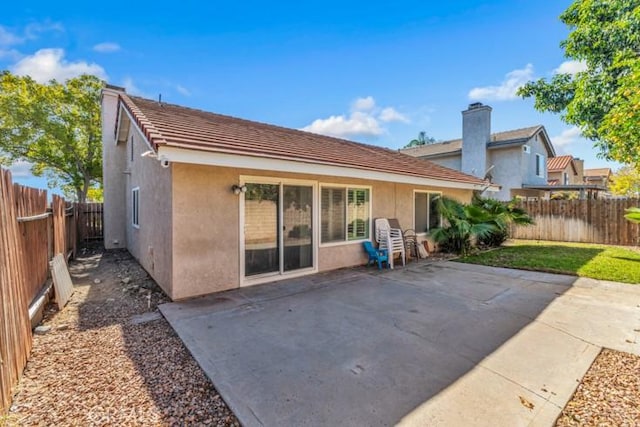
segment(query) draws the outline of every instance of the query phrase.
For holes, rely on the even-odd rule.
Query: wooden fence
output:
[[[26,364],[32,341],[29,307],[34,301],[42,301],[49,275],[49,261],[55,254],[62,253],[67,260],[75,255],[78,241],[102,237],[102,204],[69,204],[61,197],[52,195],[51,206],[47,206],[47,191],[12,184],[10,171],[0,169],[0,420],[10,405],[14,388]]]
[[[520,203],[520,207],[526,210],[535,220],[536,225],[513,227],[511,233],[512,238],[521,239],[593,243],[630,246],[636,246],[640,244],[640,225],[629,222],[624,218],[625,210],[632,207],[640,206],[640,199],[597,199],[595,200],[548,200],[524,201]]]
[[[22,201],[18,201],[13,187],[10,172],[0,169],[0,416],[6,412],[12,400],[13,390],[18,381],[30,353],[32,340],[30,322],[28,311],[28,292],[29,286],[25,247],[17,218],[18,205],[26,206]]]
[[[87,242],[93,240],[103,240],[103,203],[85,203],[83,204],[77,204],[77,221],[78,225],[77,229],[78,233],[78,240],[82,242]]]

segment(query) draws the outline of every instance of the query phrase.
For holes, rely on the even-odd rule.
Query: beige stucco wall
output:
[[[173,296],[172,281],[172,188],[172,168],[163,168],[158,160],[150,156],[142,157],[141,153],[151,150],[135,127],[131,125],[129,131],[127,141],[120,144],[125,147],[126,181],[125,212],[126,236],[127,248],[149,274],[163,289],[168,295]],[[132,191],[134,187],[139,187],[139,227],[134,227],[132,223]],[[131,152],[133,136],[133,157]]]
[[[465,202],[471,199],[472,192],[468,190],[457,190],[373,181],[312,175],[280,173],[267,173],[257,170],[227,168],[174,163],[172,168],[173,188],[173,269],[172,274],[173,288],[171,296],[175,300],[235,288],[240,285],[240,198],[231,191],[232,185],[240,183],[241,176],[254,176],[306,180],[327,184],[346,184],[371,186],[372,217],[398,218],[403,228],[413,228],[413,190],[441,191],[449,196]],[[318,270],[323,271],[365,263],[366,259],[360,242],[320,247],[318,253]]]
[[[102,130],[103,148],[102,152],[103,160],[103,189],[105,209],[104,214],[104,244],[106,249],[126,248],[125,209],[125,193],[126,177],[124,173],[126,168],[125,159],[125,148],[122,144],[116,145],[115,135],[116,117],[118,110],[117,102],[118,98],[117,92],[105,89],[102,100]]]

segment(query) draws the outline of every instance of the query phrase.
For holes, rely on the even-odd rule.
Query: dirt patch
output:
[[[47,307],[43,324],[52,328],[42,335],[34,335],[33,351],[20,383],[7,419],[9,425],[196,425],[237,426],[238,422],[167,322],[150,313],[157,312],[157,305],[169,300],[127,251],[105,251],[95,248],[83,251],[70,267],[75,286],[75,292],[66,308],[59,313],[54,307]]]
[[[572,426],[635,426],[640,425],[640,356],[608,349],[604,349],[596,359],[581,381],[572,399],[568,402],[557,421],[555,425],[559,427]]]

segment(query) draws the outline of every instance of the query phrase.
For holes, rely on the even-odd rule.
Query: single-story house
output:
[[[501,187],[499,191],[488,196],[501,200],[509,200],[515,197],[544,197],[546,191],[538,187],[547,185],[547,160],[556,156],[555,150],[543,125],[492,133],[491,129],[491,119],[492,107],[479,103],[472,103],[462,113],[462,138],[401,149],[402,153],[442,165],[482,179],[488,179]]]
[[[107,85],[102,94],[104,193],[104,232],[106,248],[126,248],[173,300],[181,299],[284,278],[362,264],[367,260],[361,242],[372,239],[372,220],[377,217],[398,218],[404,228],[415,228],[420,234],[440,222],[432,210],[435,197],[443,194],[461,201],[469,201],[474,191],[484,191],[489,184],[481,179],[384,148],[216,114],[128,95],[122,88]]]

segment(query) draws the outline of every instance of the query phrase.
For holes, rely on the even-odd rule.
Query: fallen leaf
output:
[[[522,405],[530,410],[532,410],[535,406],[534,404],[525,398],[521,396],[519,396],[520,401]]]

